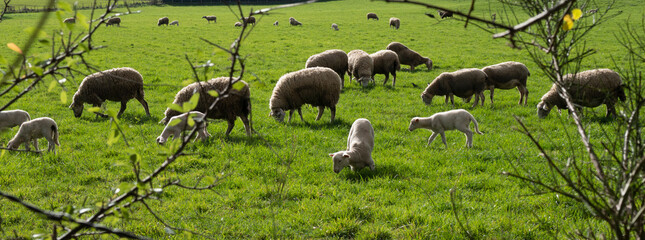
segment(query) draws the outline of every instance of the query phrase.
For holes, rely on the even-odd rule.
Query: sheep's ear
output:
[[[343,153],[343,158],[349,158],[350,156],[349,155],[345,153],[344,155]]]
[[[419,122],[419,119],[417,118],[414,119],[415,122]]]

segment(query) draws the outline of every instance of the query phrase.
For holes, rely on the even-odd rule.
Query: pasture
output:
[[[487,239],[541,239],[578,229],[602,229],[606,227],[587,213],[583,205],[553,194],[535,195],[518,180],[499,175],[503,171],[513,171],[511,162],[538,174],[544,169],[544,164],[533,144],[520,132],[513,116],[518,116],[536,134],[547,149],[565,162],[571,148],[579,154],[583,152],[571,120],[564,110],[560,116],[555,110],[546,119],[538,120],[535,106],[552,84],[531,61],[526,51],[510,49],[504,40],[495,40],[486,32],[453,19],[438,21],[423,14],[431,11],[417,6],[360,0],[323,2],[277,10],[261,18],[243,44],[242,51],[247,67],[244,79],[250,85],[254,127],[258,134],[248,138],[239,119],[229,138],[225,137],[226,122],[212,122],[207,129],[213,135],[207,143],[195,142],[185,151],[193,154],[182,157],[161,177],[162,181],[179,179],[186,185],[192,185],[204,176],[218,177],[227,176],[215,190],[198,192],[172,188],[162,193],[160,201],[148,202],[168,224],[219,238],[309,238],[414,239],[467,238],[454,218],[450,195],[451,188],[455,191],[457,208],[472,235]],[[197,65],[210,61],[215,65],[206,74],[209,78],[227,75],[230,63],[226,54],[202,41],[200,37],[228,47],[240,31],[232,26],[237,20],[226,6],[165,6],[136,7],[141,13],[122,16],[121,27],[101,28],[94,38],[94,44],[108,46],[87,55],[87,60],[100,69],[132,67],[143,75],[151,117],[147,117],[140,104],[132,99],[121,119],[128,145],[122,140],[112,145],[106,145],[110,122],[85,111],[80,119],[67,107],[83,76],[78,75],[48,92],[49,79],[9,108],[27,110],[33,118],[49,116],[59,124],[61,145],[56,155],[7,152],[0,158],[0,189],[46,209],[60,210],[67,206],[94,206],[111,197],[120,183],[136,181],[127,160],[132,153],[141,154],[144,171],[151,171],[164,161],[169,146],[160,146],[154,141],[165,126],[158,123],[184,81],[194,79],[185,56]],[[383,49],[392,41],[400,42],[433,60],[434,70],[420,66],[412,72],[404,65],[398,74],[396,87],[382,85],[384,75],[376,75],[376,86],[363,89],[346,77],[334,123],[329,123],[330,113],[328,108],[320,121],[314,121],[317,108],[303,107],[304,123],[296,116],[291,123],[278,123],[269,116],[268,101],[275,83],[283,74],[302,69],[308,56],[330,49],[362,49],[370,54]],[[475,116],[484,135],[474,135],[474,148],[466,148],[464,135],[456,131],[447,132],[447,149],[438,139],[426,148],[430,132],[425,130],[407,131],[410,119],[452,109],[439,96],[427,107],[419,97],[426,85],[442,72],[474,67],[478,68],[505,61],[524,62],[532,72],[528,80],[529,98],[527,106],[518,105],[519,93],[515,90],[495,90],[495,106],[491,108],[488,90],[485,105],[472,108],[460,99],[455,99],[456,108],[464,108]],[[596,29],[587,39],[587,44],[598,51],[582,63],[583,69],[606,68],[616,69],[612,57],[620,65],[624,60],[624,50],[617,45],[613,35],[626,20],[638,23],[645,6],[638,0],[623,0],[613,7],[622,14]],[[356,118],[369,118],[375,130],[375,171],[350,172],[349,168],[334,174],[329,153],[345,149],[349,128]],[[4,199],[0,199],[0,238],[12,237],[14,231],[24,237],[51,229],[51,223]],[[0,25],[0,56],[12,60],[17,54],[4,46],[11,41],[21,46],[26,38],[25,28],[35,25],[40,13],[9,14]],[[186,235],[167,235],[163,227],[139,205],[134,216],[127,220],[116,219],[106,224],[156,239],[185,239]],[[605,106],[594,109],[585,109],[590,136],[598,141],[613,124],[603,119]],[[440,5],[467,11],[470,0],[442,1]],[[485,17],[499,5],[480,2],[475,13]],[[179,26],[156,26],[156,20],[164,15],[179,22]],[[45,32],[50,34],[61,26],[54,15],[46,23]],[[387,19],[394,16],[401,19],[400,30],[389,29]],[[4,147],[16,130],[0,132],[0,142]],[[50,47],[38,44],[30,53],[47,53]],[[378,13],[380,21],[366,20],[366,12]],[[289,16],[303,23],[302,27],[288,26]],[[207,23],[201,16],[217,15],[217,23]],[[119,103],[107,102],[108,109],[118,110]],[[60,91],[67,91],[68,100],[61,103]],[[268,7],[244,5],[246,11]],[[340,31],[330,29],[332,22],[339,25]]]

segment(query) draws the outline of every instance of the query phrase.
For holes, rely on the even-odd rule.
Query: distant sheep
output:
[[[398,30],[400,26],[400,19],[393,17],[389,19],[389,26],[394,28]]]
[[[518,104],[522,105],[522,100],[526,106],[528,97],[528,91],[526,87],[527,83],[527,79],[530,73],[527,67],[522,63],[510,61],[488,66],[481,69],[487,74],[486,89],[490,90],[491,107],[493,103],[494,88],[505,89],[511,89],[516,87],[520,93],[520,99]]]
[[[449,17],[453,17],[453,12],[447,11],[442,11],[438,10],[438,12],[439,16],[443,19]]]
[[[467,69],[463,69],[453,72],[445,72],[436,77],[428,86],[421,95],[422,99],[426,105],[430,105],[434,96],[437,95],[442,96],[446,95],[446,104],[449,98],[454,109],[454,100],[453,95],[463,98],[469,98],[475,95],[475,101],[473,105],[474,108],[481,98],[482,106],[484,102],[483,91],[485,87],[487,75],[482,70],[474,68],[469,68]]]
[[[159,19],[158,20],[158,26],[164,25],[168,26],[169,22],[169,18],[167,17],[163,17]]]
[[[427,146],[429,146],[434,139],[440,134],[445,147],[447,144],[445,136],[445,131],[452,130],[458,130],[464,133],[467,138],[466,146],[470,148],[473,146],[472,140],[473,132],[471,131],[469,126],[471,121],[473,122],[476,133],[483,134],[478,128],[478,123],[472,115],[467,111],[462,109],[458,109],[437,113],[429,117],[415,117],[411,119],[408,131],[412,131],[419,128],[423,128],[431,130],[434,133],[429,137]]]
[[[24,122],[31,120],[29,113],[23,110],[9,110],[7,111],[0,111],[0,129],[11,128],[16,127],[14,126],[19,126]]]
[[[305,68],[318,67],[326,67],[330,68],[336,72],[339,76],[341,80],[341,88],[345,87],[344,86],[344,78],[345,74],[348,70],[348,56],[344,51],[337,49],[327,50],[321,53],[310,56],[306,62]]]
[[[397,53],[400,63],[401,64],[410,66],[410,70],[413,71],[416,66],[423,64],[425,64],[428,70],[432,70],[433,62],[429,58],[421,56],[420,54],[404,45],[398,42],[391,42],[386,48],[387,50],[391,50]]]
[[[291,17],[289,19],[290,25],[295,26],[302,26],[302,23],[298,21],[295,18]]]
[[[373,13],[369,12],[371,13],[367,13],[367,20],[372,19],[379,20],[379,19],[377,15],[378,14]]]
[[[71,24],[75,23],[75,17],[70,17],[72,18],[67,18],[62,21],[65,23],[71,23]]]
[[[247,136],[251,136],[251,129],[248,117],[251,112],[250,90],[248,85],[245,81],[239,80],[244,86],[238,90],[231,89],[227,97],[219,99],[213,109],[209,110],[208,109],[213,103],[216,98],[207,93],[211,91],[223,92],[229,84],[229,77],[218,77],[205,82],[193,83],[180,90],[176,95],[173,103],[182,106],[184,102],[188,102],[195,92],[200,93],[199,100],[194,110],[200,112],[204,113],[208,110],[207,117],[213,119],[223,119],[227,121],[228,125],[225,135],[229,136],[235,124],[236,117],[239,117],[243,121]],[[168,108],[165,113],[165,118],[160,121],[166,125],[170,118],[182,114],[179,112]]]
[[[332,23],[331,28],[335,30],[336,31],[340,30],[339,29],[337,24],[336,23]]]
[[[372,79],[374,79],[375,74],[385,74],[385,79],[383,83],[385,85],[389,78],[389,74],[392,74],[393,78],[392,85],[394,88],[396,80],[396,71],[400,71],[400,64],[398,56],[394,51],[388,50],[382,50],[377,52],[370,55],[373,60],[373,68]]]
[[[318,108],[318,114],[315,121],[321,119],[325,106],[331,109],[331,122],[335,121],[336,105],[340,97],[341,85],[341,81],[339,75],[330,68],[322,67],[315,67],[304,69],[286,74],[281,77],[273,90],[269,105],[271,111],[269,115],[273,117],[280,122],[284,122],[285,112],[290,110],[289,119],[290,123],[294,110],[297,110],[303,123],[304,121],[301,110],[301,105],[308,104]]]
[[[242,18],[241,20],[248,25],[248,24],[255,25],[256,21],[256,18],[253,16],[248,16],[250,17]]]
[[[374,64],[373,60],[370,55],[365,52],[361,50],[353,50],[348,53],[348,70],[349,76],[354,78],[364,87],[368,86],[369,82],[374,82],[373,75]]]
[[[350,130],[348,137],[346,150],[328,154],[332,157],[333,163],[333,169],[335,173],[339,173],[344,168],[348,166],[350,167],[352,171],[358,171],[368,166],[373,172],[375,169],[375,163],[371,156],[374,146],[374,130],[368,119],[361,118],[354,121]]]
[[[106,28],[107,26],[116,25],[120,27],[121,19],[118,17],[113,17],[109,19],[108,20],[106,23]]]
[[[216,23],[217,17],[215,16],[209,15],[211,16],[203,16],[202,18],[207,20],[207,21],[209,24],[212,20],[215,24]]]
[[[83,103],[89,103],[96,107],[100,106],[107,100],[120,102],[122,106],[117,116],[121,116],[126,109],[127,103],[130,99],[135,98],[142,104],[148,117],[150,115],[147,102],[144,100],[143,79],[140,73],[131,68],[125,67],[123,68],[117,68],[103,71],[92,74],[84,78],[73,97],[73,101],[69,107],[73,110],[75,117],[80,117],[84,108]]]
[[[237,22],[233,25],[236,27],[241,27],[244,25],[240,22]]]
[[[206,117],[203,113],[196,111],[189,111],[191,112],[181,114],[173,117],[168,121],[168,123],[160,135],[157,139],[157,144],[163,144],[167,141],[170,136],[173,136],[173,139],[178,138],[182,132],[187,131],[192,131],[201,121],[200,128],[196,131],[197,135],[195,140],[201,139],[205,142],[210,135],[207,130],[207,123],[205,117]],[[189,114],[192,118],[195,124],[191,127],[188,123],[188,118]],[[176,121],[175,125],[171,126],[169,124]]]
[[[169,25],[175,25],[179,26],[179,24],[178,20],[176,20],[172,21]]]
[[[273,25],[276,26],[278,26],[279,22],[277,21],[275,21]]]
[[[575,104],[577,109],[581,109],[581,107],[589,107],[593,108],[602,104],[606,104],[606,117],[616,116],[614,105],[618,100],[625,101],[626,97],[624,91],[622,81],[619,74],[609,69],[596,69],[581,72],[574,75],[568,74],[563,77],[562,87],[564,87],[571,97],[572,103]],[[547,116],[552,108],[556,106],[560,109],[568,109],[566,102],[560,94],[559,87],[554,83],[549,91],[541,97],[541,101],[537,106],[537,113],[539,118],[543,118]]]
[[[37,139],[41,138],[45,138],[48,142],[48,151],[55,150],[56,145],[60,146],[59,140],[59,131],[56,123],[53,119],[46,117],[41,117],[25,122],[20,125],[20,128],[16,134],[8,143],[7,148],[11,150],[17,149],[20,145],[24,143],[26,151],[30,151],[30,141],[33,142],[34,147],[36,151],[39,151]]]

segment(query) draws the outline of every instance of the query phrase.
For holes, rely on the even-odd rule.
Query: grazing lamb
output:
[[[237,22],[233,25],[236,27],[241,27],[244,25],[240,22]]]
[[[343,169],[348,166],[349,166],[352,171],[359,171],[365,167],[369,167],[373,172],[375,169],[375,165],[371,155],[374,147],[374,130],[369,120],[363,118],[359,118],[353,123],[348,136],[347,145],[347,150],[329,154],[332,158],[333,162],[333,169],[335,173],[339,173]]]
[[[340,97],[341,85],[341,81],[339,75],[329,68],[323,67],[314,67],[300,70],[283,75],[278,81],[274,89],[269,103],[271,111],[269,115],[274,117],[278,122],[283,122],[285,115],[285,111],[290,110],[289,119],[290,123],[294,110],[297,110],[302,121],[304,121],[301,111],[301,105],[308,104],[318,108],[318,114],[315,121],[321,119],[325,106],[331,109],[331,122],[335,121],[336,105]]]
[[[400,64],[409,65],[410,67],[410,71],[414,71],[415,67],[422,64],[425,64],[428,70],[432,70],[433,62],[429,58],[421,56],[420,54],[415,51],[410,49],[404,45],[398,42],[391,42],[386,48],[387,50],[391,50],[397,53],[399,58]]]
[[[526,87],[527,83],[527,78],[530,74],[529,70],[524,64],[517,62],[509,61],[485,67],[481,69],[487,74],[486,89],[490,90],[491,107],[493,103],[494,88],[505,89],[511,89],[516,87],[520,93],[520,99],[518,104],[522,105],[522,100],[526,106],[528,97],[528,91]]]
[[[179,24],[178,20],[176,20],[172,21],[169,25],[175,25],[179,26]]]
[[[336,23],[332,23],[331,28],[335,30],[336,31],[340,30],[339,29],[337,24]]]
[[[372,79],[374,79],[375,74],[385,74],[385,79],[383,85],[385,85],[389,78],[389,74],[392,74],[393,78],[392,85],[394,88],[396,80],[396,71],[400,71],[400,64],[398,56],[394,51],[388,50],[382,50],[377,52],[370,55],[373,60],[373,68]]]
[[[207,21],[209,24],[212,20],[215,24],[217,19],[217,18],[218,17],[214,16],[210,15],[212,16],[203,16],[202,18],[207,20]]]
[[[429,137],[427,146],[429,146],[434,139],[440,134],[445,147],[447,144],[445,136],[445,131],[452,130],[458,130],[464,133],[467,138],[466,146],[470,148],[473,146],[472,139],[473,133],[469,127],[471,121],[473,122],[476,133],[483,134],[478,128],[478,123],[472,115],[468,111],[462,109],[458,109],[437,113],[429,117],[415,117],[411,119],[408,131],[412,131],[419,128],[423,128],[431,130],[434,133]]]
[[[256,21],[256,18],[253,16],[248,16],[250,17],[242,18],[241,20],[248,25],[249,24],[255,25]]]
[[[158,20],[158,26],[164,25],[168,26],[169,22],[169,18],[167,17],[163,17],[159,19]]]
[[[367,20],[372,19],[379,20],[379,19],[377,15],[378,14],[373,13],[369,12],[371,13],[367,13]]]
[[[327,50],[321,53],[310,56],[306,62],[305,68],[318,67],[326,67],[330,68],[336,72],[339,76],[341,80],[341,90],[344,86],[344,76],[348,69],[348,58],[347,54],[343,51],[338,49],[334,49],[330,50]]]
[[[275,21],[273,25],[276,26],[278,26],[279,22],[277,21]]]
[[[14,137],[8,143],[7,148],[11,150],[17,149],[20,145],[24,143],[26,151],[30,151],[30,141],[32,141],[36,151],[39,151],[38,146],[37,140],[44,137],[48,142],[48,151],[55,150],[55,145],[60,146],[59,140],[59,133],[58,128],[56,123],[53,119],[46,117],[41,117],[25,122],[20,125],[20,128]]]
[[[206,116],[202,113],[197,111],[192,111],[190,112],[181,114],[170,118],[169,122],[164,129],[160,135],[157,139],[157,144],[164,144],[168,139],[172,135],[174,139],[180,136],[183,131],[192,131],[196,127],[198,122],[201,122],[200,127],[197,131],[197,135],[195,140],[201,139],[205,142],[210,135],[207,130]],[[188,123],[187,119],[190,114],[195,124],[191,127]],[[176,124],[172,126],[169,125],[173,122],[176,122]]]
[[[607,109],[606,113],[606,117],[615,116],[615,112],[614,105],[618,99],[625,102],[626,98],[624,91],[622,81],[619,74],[609,69],[596,69],[581,72],[574,75],[568,74],[564,76],[562,85],[567,91],[571,97],[572,103],[576,105],[576,110],[581,110],[581,107],[589,107],[594,108],[605,103]],[[543,118],[547,116],[552,108],[556,106],[560,109],[568,109],[566,102],[560,95],[560,91],[556,84],[553,84],[551,89],[547,93],[542,96],[541,101],[537,106],[537,113],[539,118]]]
[[[206,117],[213,119],[226,119],[228,126],[225,135],[229,136],[235,124],[236,117],[239,117],[243,121],[247,136],[251,136],[251,129],[248,118],[251,111],[250,90],[247,83],[243,80],[238,81],[245,85],[240,90],[231,89],[227,97],[219,99],[213,109],[209,110],[208,109],[213,103],[216,99],[207,92],[214,90],[221,93],[229,84],[229,77],[218,77],[205,82],[193,83],[180,90],[176,95],[173,103],[181,106],[184,102],[188,102],[195,92],[200,93],[199,100],[194,110],[199,112],[204,113],[208,110]],[[167,124],[171,118],[182,113],[168,108],[165,112],[165,118],[160,123]],[[233,79],[235,82],[237,79]]]
[[[75,23],[75,17],[70,17],[72,18],[67,18],[62,21],[65,23],[71,23],[71,24]]]
[[[389,26],[394,28],[398,30],[400,26],[400,19],[393,17],[389,19]]]
[[[365,52],[361,50],[353,50],[348,53],[348,73],[351,79],[352,76],[364,87],[368,86],[369,82],[374,82],[373,77],[372,79],[373,74],[374,64],[373,60],[370,55]]]
[[[446,104],[449,98],[454,109],[454,99],[453,95],[463,98],[470,99],[471,95],[475,95],[475,101],[472,107],[475,107],[480,99],[481,99],[483,106],[484,100],[483,92],[486,82],[487,75],[482,70],[474,68],[470,68],[466,69],[462,69],[454,72],[445,72],[436,77],[428,86],[421,95],[422,100],[428,105],[431,105],[432,99],[435,95],[446,96]]]
[[[438,12],[439,16],[443,19],[449,17],[453,17],[453,12],[447,11],[442,11],[438,10]]]
[[[289,19],[290,25],[295,26],[302,26],[302,23],[298,21],[295,18],[291,17]]]
[[[29,113],[23,110],[9,110],[7,111],[0,111],[0,129],[11,128],[16,127],[14,126],[19,126],[24,122],[31,120]]]
[[[73,97],[73,101],[69,107],[73,110],[75,117],[81,117],[84,103],[89,103],[96,107],[100,106],[107,100],[121,102],[121,107],[118,116],[121,116],[126,109],[127,103],[130,99],[135,98],[142,104],[148,117],[150,115],[147,102],[144,100],[143,79],[140,73],[131,68],[126,67],[122,68],[117,68],[103,71],[92,74],[84,78]],[[96,115],[102,115],[98,113]]]
[[[113,17],[109,19],[108,19],[106,23],[106,28],[107,26],[116,25],[120,27],[121,19],[118,17]]]

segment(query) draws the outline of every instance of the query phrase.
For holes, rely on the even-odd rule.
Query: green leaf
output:
[[[33,72],[39,76],[42,76],[43,74],[43,69],[40,67],[34,66],[30,68]]]
[[[168,126],[174,126],[180,123],[181,121],[181,119],[176,118],[172,120],[168,123]]]
[[[88,30],[89,29],[88,18],[84,15],[80,13],[77,13],[76,18],[76,24],[79,24],[84,30]]]
[[[57,1],[57,7],[62,10],[68,12],[72,12],[72,7],[69,3],[62,1]]]
[[[100,107],[91,107],[86,110],[93,113],[96,113],[101,111]]]
[[[139,162],[141,160],[141,156],[139,155],[140,154],[134,153],[130,155],[130,162],[131,164],[135,164]]]
[[[118,187],[115,192],[115,194],[124,194],[134,187],[134,184],[127,182],[122,182]]]
[[[237,82],[232,85],[233,89],[239,91],[245,87],[246,86],[243,82],[239,81]]]
[[[82,48],[85,52],[89,52],[90,50],[88,46],[85,42],[81,43],[80,42],[79,47]]]
[[[56,87],[57,83],[56,81],[51,81],[48,87],[48,92],[50,92]]]
[[[6,152],[6,151],[4,148],[0,153],[0,159],[3,158]]]
[[[183,103],[183,112],[188,112],[192,110],[196,107],[199,100],[200,94],[198,93],[194,93],[191,97],[189,101]]]
[[[111,109],[108,109],[106,112],[106,113],[108,116],[114,118],[112,119],[117,119],[117,112]]]
[[[66,91],[61,91],[60,96],[61,103],[66,104],[67,102],[67,95]]]
[[[168,109],[169,108],[176,111],[183,112],[183,108],[179,105],[174,103],[172,103],[168,105]]]
[[[219,96],[219,93],[218,92],[214,90],[211,90],[207,92],[210,96],[217,97]]]
[[[211,184],[212,184],[217,180],[214,177],[210,176],[206,176],[203,178],[204,182],[205,182],[210,185]]]
[[[188,126],[193,127],[195,124],[195,122],[191,116],[188,116],[187,121]]]
[[[187,79],[183,81],[182,80],[182,85],[185,86],[187,86],[193,83],[194,81],[191,79]]]
[[[117,129],[115,128],[114,128],[110,131],[107,142],[108,146],[111,146],[119,140],[121,136]]]

